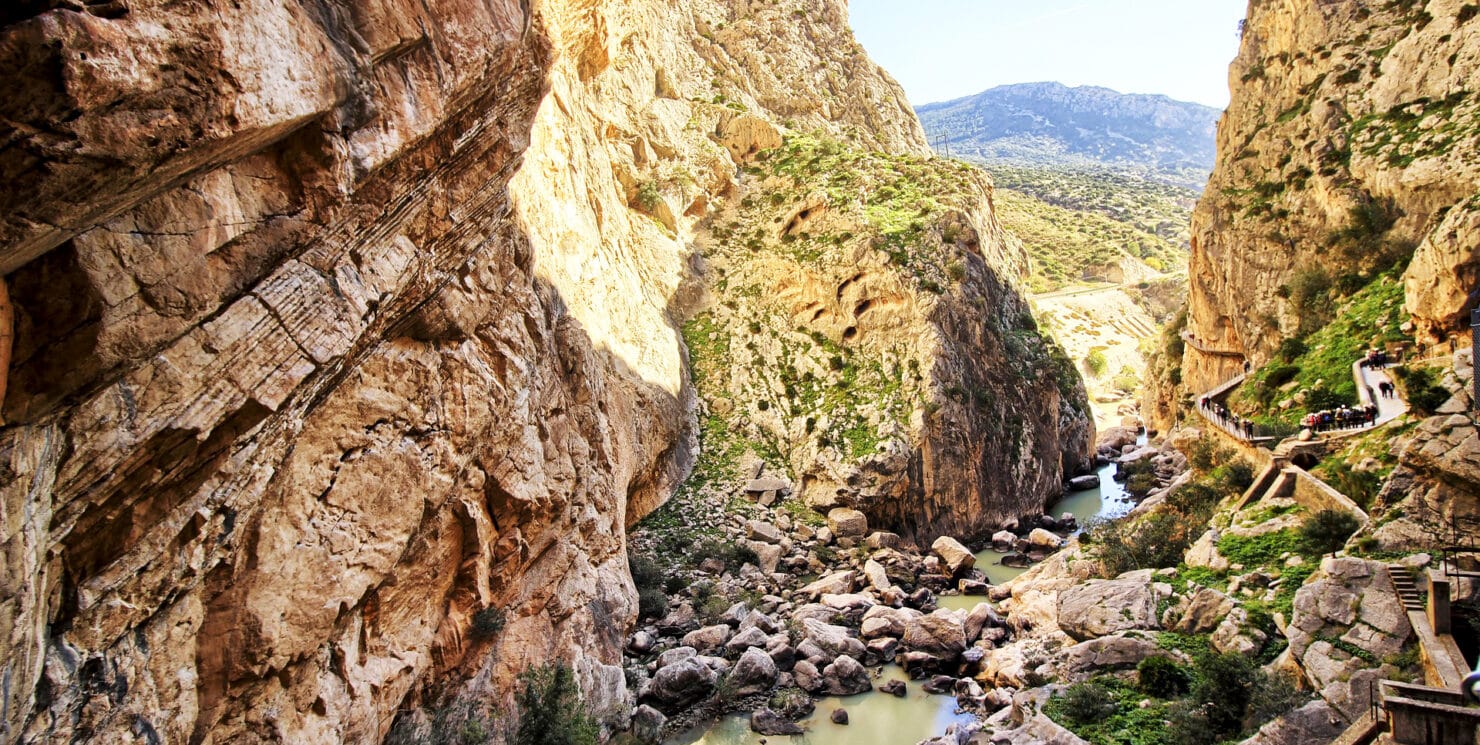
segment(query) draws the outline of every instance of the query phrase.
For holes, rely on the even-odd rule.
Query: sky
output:
[[[1246,13],[1246,0],[850,0],[850,15],[855,34],[873,58],[900,81],[914,106],[962,97],[1003,84],[1054,81],[1072,85],[1099,85],[1125,93],[1154,93],[1222,108],[1228,104],[1227,70],[1238,49],[1237,25]]]

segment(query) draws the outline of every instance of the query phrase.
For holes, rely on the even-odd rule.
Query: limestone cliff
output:
[[[980,536],[1011,520],[1040,515],[1068,477],[1085,467],[1093,432],[1083,389],[1065,353],[1040,334],[1019,288],[1028,260],[1021,243],[1004,233],[991,208],[991,184],[982,172],[963,163],[866,151],[844,143],[795,135],[747,160],[737,199],[712,217],[710,234],[700,241],[706,289],[702,311],[686,329],[700,390],[707,403],[706,442],[735,457],[747,450],[798,479],[798,497],[819,512],[844,505],[865,511],[872,524],[915,536],[927,544],[939,535]],[[729,487],[737,476],[733,461],[719,465]]]
[[[1301,336],[1319,326],[1336,300],[1395,266],[1405,267],[1406,302],[1419,342],[1437,343],[1459,332],[1468,309],[1475,306],[1478,189],[1480,182],[1480,101],[1473,86],[1480,63],[1480,26],[1475,5],[1458,0],[1391,0],[1379,3],[1344,1],[1297,4],[1256,0],[1250,4],[1240,54],[1230,70],[1232,102],[1219,127],[1219,163],[1194,216],[1187,348],[1182,371],[1188,391],[1205,390],[1250,358],[1258,365],[1268,361],[1283,338]],[[1166,415],[1173,394],[1163,385],[1161,414]]]
[[[16,307],[16,343],[0,438],[4,574],[0,574],[1,740],[377,742],[403,711],[466,699],[507,709],[512,675],[537,661],[570,659],[597,714],[618,724],[629,702],[618,649],[634,611],[624,529],[665,498],[694,460],[693,399],[677,322],[705,304],[703,259],[691,244],[710,240],[712,218],[752,189],[736,166],[791,132],[810,132],[863,151],[927,152],[901,91],[852,42],[843,2],[543,0],[206,1],[187,6],[114,2],[25,2],[0,12],[0,171],[0,263]],[[901,523],[950,508],[947,478],[978,497],[983,469],[1004,467],[1026,500],[1040,500],[1089,439],[1069,404],[1082,394],[1045,367],[1043,350],[999,346],[1024,335],[1011,255],[993,225],[978,175],[961,173],[975,196],[958,221],[963,278],[937,277],[951,301],[922,298],[898,329],[930,336],[916,351],[941,408],[926,439],[909,484],[918,500],[895,503]],[[1016,444],[1049,470],[986,453],[988,431],[955,408],[971,402],[990,413],[1030,401]],[[983,402],[976,391],[1007,390],[1017,373],[1034,377],[1026,393]]]

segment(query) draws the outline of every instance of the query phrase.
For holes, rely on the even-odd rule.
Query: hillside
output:
[[[917,107],[917,112],[934,146],[957,156],[992,164],[1076,166],[1111,164],[1189,188],[1200,189],[1215,157],[1215,138],[1218,110],[1202,105],[1176,101],[1165,96],[1124,94],[1098,87],[1068,87],[1056,82],[1001,86],[969,97]]]

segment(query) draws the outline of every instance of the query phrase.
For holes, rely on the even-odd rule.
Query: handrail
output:
[[[1216,349],[1206,346],[1193,335],[1189,332],[1184,330],[1179,335],[1186,344],[1191,346],[1196,350],[1201,353],[1213,356],[1219,356],[1243,359],[1247,356],[1244,352],[1226,349]]]

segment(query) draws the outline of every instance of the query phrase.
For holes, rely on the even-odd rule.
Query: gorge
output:
[[[1480,538],[1479,442],[1468,397],[1463,318],[1475,305],[1477,6],[1458,0],[1250,4],[1213,174],[1190,222],[1187,306],[1165,329],[1137,331],[1154,348],[1141,406],[1117,400],[1098,428],[1077,359],[1028,297],[1044,262],[1004,225],[991,172],[934,152],[903,90],[852,37],[847,0],[198,0],[29,0],[0,11],[0,266],[15,318],[0,430],[0,742],[661,742],[734,712],[775,743],[820,700],[855,711],[853,727],[880,728],[859,711],[892,694],[941,714],[936,742],[1119,742],[1073,707],[1089,694],[1111,702],[1101,719],[1153,742],[1324,742],[1359,723],[1373,681],[1444,677],[1400,609],[1398,567],[1438,568],[1434,524]],[[1271,427],[1347,390],[1357,348],[1393,343],[1405,353],[1400,393],[1414,411],[1371,433],[1260,449],[1209,426],[1193,403],[1249,366],[1230,407]],[[539,699],[528,673],[554,663],[572,672],[574,740],[527,739]],[[1318,511],[1310,479],[1347,496],[1362,518],[1335,559],[1297,540]],[[1098,470],[1139,505],[1122,521],[1087,521],[1052,508],[1069,489],[1085,494]],[[1231,655],[1259,701],[1222,720],[1206,686]],[[990,583],[976,556],[1037,562],[1010,582]],[[1148,692],[1145,661],[1162,659],[1186,685]],[[1474,581],[1458,579],[1455,606],[1474,602]]]

